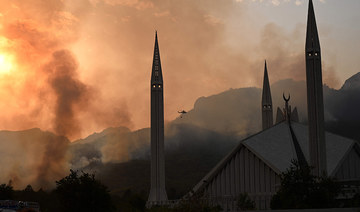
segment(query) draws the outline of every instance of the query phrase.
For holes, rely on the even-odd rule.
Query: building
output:
[[[150,207],[154,205],[163,205],[168,203],[168,200],[165,188],[165,172],[164,149],[164,109],[163,86],[163,81],[162,72],[159,49],[157,33],[155,35],[155,41],[153,61],[151,79],[150,83],[151,97],[151,186],[149,196],[147,203],[147,207]]]
[[[326,163],[326,146],[324,130],[324,114],[323,93],[322,72],[320,43],[316,23],[314,10],[312,0],[310,0],[309,4],[307,26],[305,50],[306,66],[307,101],[308,109],[309,134],[310,164],[314,168],[313,171],[316,176],[327,176]]]
[[[301,163],[314,167],[314,175],[321,176],[328,175],[336,178],[343,183],[360,182],[360,146],[359,142],[330,133],[324,132],[324,116],[321,68],[321,53],[312,0],[309,1],[306,43],[305,47],[309,126],[297,123],[298,118],[296,107],[292,112],[289,103],[290,95],[287,99],[284,95],[285,105],[283,112],[278,107],[277,124],[271,127],[270,118],[272,114],[271,96],[268,82],[267,69],[265,65],[262,106],[263,116],[263,131],[244,139],[207,174],[192,190],[188,195],[200,194],[212,205],[221,205],[225,211],[237,211],[236,205],[239,195],[246,193],[254,200],[258,209],[269,209],[271,199],[280,185],[280,174],[289,168],[293,159],[297,159]]]
[[[250,197],[254,200],[258,209],[269,209],[270,205],[271,197],[275,194],[280,183],[280,174],[290,167],[291,161],[293,159],[309,161],[310,158],[308,148],[309,143],[308,132],[308,126],[291,121],[278,123],[272,127],[260,132],[241,141],[238,146],[234,149],[226,156],[194,187],[192,193],[204,192],[205,197],[214,205],[220,205],[226,210],[236,210],[236,202],[239,195],[244,193],[248,193]],[[360,180],[360,148],[359,143],[351,139],[346,138],[330,133],[325,133],[327,147],[326,151],[327,155],[327,168],[329,175],[335,177],[341,182]]]
[[[277,109],[276,121],[276,125],[277,124],[284,121],[289,120],[296,122],[299,122],[298,112],[297,111],[297,107],[295,107],[292,111],[291,106],[288,102],[289,102],[290,98],[290,93],[287,99],[283,94],[283,97],[286,103],[285,102],[285,106],[282,111],[279,106]]]
[[[264,130],[272,126],[273,126],[273,111],[271,93],[269,81],[266,61],[265,60],[264,75],[263,83],[262,102],[262,129]]]

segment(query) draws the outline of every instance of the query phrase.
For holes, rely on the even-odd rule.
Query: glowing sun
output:
[[[11,56],[4,54],[0,54],[0,73],[8,73],[13,69],[13,65],[12,62],[13,58]]]

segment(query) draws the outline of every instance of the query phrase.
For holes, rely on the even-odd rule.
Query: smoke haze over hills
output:
[[[179,140],[186,141],[190,140],[189,146],[193,147],[198,144],[201,145],[202,141],[211,140],[211,133],[214,133],[225,136],[215,140],[220,144],[230,144],[240,140],[261,130],[261,89],[257,88],[241,88],[237,89],[231,89],[218,94],[207,97],[201,97],[196,101],[192,110],[166,125],[165,130],[166,141],[164,145],[168,148],[179,145]],[[355,139],[359,139],[355,126],[360,125],[360,118],[357,119],[357,106],[360,101],[358,85],[357,81],[351,83],[347,82],[343,87],[356,87],[350,92],[343,88],[339,90],[332,89],[324,85],[325,120],[327,128],[333,132]],[[123,162],[130,159],[145,159],[149,157],[149,141],[150,132],[148,128],[134,132],[126,132],[130,135],[121,135],[122,129],[107,131],[95,135],[98,137],[85,145],[89,146],[92,142],[97,146],[100,142],[102,147],[98,147],[97,162],[102,161],[105,155],[106,162]],[[290,79],[278,81],[271,86],[274,109],[284,107],[283,93],[291,94],[290,106],[298,108],[299,117],[301,122],[306,123],[307,121],[306,86],[304,81],[296,81]],[[78,154],[82,155],[84,161],[87,161],[81,146],[84,141],[74,143],[78,143],[76,155]],[[334,128],[334,123],[346,123],[350,124],[345,128],[338,124]],[[104,149],[112,149],[111,154],[105,154]],[[123,154],[125,148],[126,153],[124,158],[119,157]],[[202,146],[205,152],[207,147]],[[276,116],[276,109],[273,115]],[[226,153],[219,150],[222,154]],[[343,129],[347,129],[346,133]],[[90,161],[85,164],[90,164]],[[187,126],[186,128],[180,126]]]
[[[50,132],[44,132],[39,129],[30,129],[30,130],[10,132],[12,131],[0,131],[0,150],[1,160],[0,183],[7,183],[10,181],[14,187],[24,189],[29,183],[36,188],[52,188],[54,185],[54,181],[64,176],[69,167],[67,161],[68,159],[67,152],[70,142],[66,137],[57,136]]]
[[[304,45],[305,19],[295,20],[290,30],[280,24],[265,20],[258,29],[254,17],[262,14],[254,14],[249,5],[231,0],[184,0],[176,2],[153,0],[56,0],[10,1],[0,0],[0,110],[0,129],[20,130],[38,127],[43,130],[0,131],[1,155],[4,159],[0,179],[5,183],[11,180],[16,188],[21,188],[30,183],[36,188],[50,188],[55,180],[63,176],[70,167],[79,169],[97,164],[120,163],[135,159],[147,159],[149,155],[148,147],[149,141],[149,82],[155,29],[159,30],[159,42],[165,82],[165,106],[167,150],[203,150],[209,154],[219,153],[218,158],[242,138],[260,130],[260,101],[261,89],[247,86],[260,86],[262,81],[264,58],[268,60],[269,75],[272,86],[274,108],[283,106],[282,93],[291,93],[291,105],[298,107],[300,120],[306,122],[306,113],[305,78]],[[358,81],[356,76],[350,80],[339,90],[331,89],[340,85],[332,59],[338,55],[332,52],[323,63],[325,88],[325,116],[329,129],[358,139],[354,126],[359,126],[359,97]],[[325,40],[332,34],[330,25],[318,31]],[[176,117],[179,109],[190,110],[183,118]],[[73,141],[106,128],[106,130],[70,144],[69,140]],[[216,147],[216,152],[209,147]]]
[[[78,169],[84,169],[97,172],[106,179],[106,172],[111,172],[100,164],[113,164],[122,163],[133,160],[148,160],[150,156],[149,150],[150,134],[149,128],[133,131],[125,127],[108,128],[101,132],[93,134],[84,139],[78,140],[70,144],[65,137],[57,136],[49,132],[44,132],[38,129],[14,132],[4,131],[0,132],[1,150],[1,155],[5,162],[2,166],[2,171],[0,175],[0,180],[5,183],[11,180],[16,188],[22,188],[31,183],[34,188],[50,188],[54,185],[54,181],[65,175],[69,168]],[[165,145],[166,151],[170,158],[180,153],[189,157],[186,163],[190,163],[191,158],[195,155],[203,155],[199,159],[209,160],[214,157],[219,159],[224,155],[243,138],[261,130],[260,120],[261,98],[261,88],[247,88],[231,89],[218,94],[207,97],[200,97],[194,104],[194,108],[187,113],[171,122],[167,123],[165,127]],[[359,139],[356,126],[360,125],[360,119],[357,112],[360,102],[358,73],[348,80],[341,89],[337,90],[324,86],[324,99],[327,128],[333,132],[352,138]],[[306,107],[305,82],[287,79],[277,82],[271,85],[274,109],[278,106],[283,107],[282,92],[291,94],[290,104],[298,109],[301,122],[306,122]],[[207,172],[210,167],[204,167],[201,173]],[[213,165],[217,160],[212,160]]]
[[[7,113],[0,113],[0,129],[19,130],[37,127],[65,136],[72,140],[85,137],[95,131],[100,131],[107,127],[124,126],[132,130],[148,127],[149,110],[143,106],[149,103],[148,91],[155,29],[159,30],[159,40],[165,83],[165,119],[169,121],[175,119],[177,115],[176,111],[182,109],[189,110],[199,96],[207,96],[232,88],[255,86],[261,85],[264,58],[268,60],[270,78],[272,82],[288,78],[299,80],[305,79],[304,58],[303,53],[304,49],[305,19],[295,20],[290,30],[276,23],[265,21],[258,28],[248,3],[230,0],[219,1],[215,0],[185,0],[177,2],[152,0],[85,0],[73,1],[67,0],[31,1],[31,3],[15,0],[10,3],[2,0],[0,8],[0,50],[11,65],[11,71],[5,74],[0,71],[0,110]],[[340,85],[330,58],[324,61],[324,82],[333,88]],[[322,37],[326,38],[332,32],[320,29]],[[305,7],[295,6],[304,9],[304,18],[306,13]]]

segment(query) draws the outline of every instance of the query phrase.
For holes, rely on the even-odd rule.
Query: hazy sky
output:
[[[305,80],[304,59],[305,28],[308,1],[296,0],[119,0],[50,0],[14,1],[0,0],[0,129],[16,130],[36,127],[75,139],[111,126],[126,126],[132,129],[148,127],[150,118],[150,77],[154,40],[154,32],[158,29],[160,52],[164,77],[165,99],[165,120],[170,121],[178,116],[177,110],[190,110],[198,97],[212,95],[228,89],[249,86],[261,86],[264,60],[268,60],[269,76],[271,82],[287,78]],[[360,39],[359,14],[360,0],[314,0],[314,4],[322,49],[324,83],[339,89],[345,79],[359,71]]]
[[[313,0],[320,35],[323,58],[326,64],[332,65],[341,83],[354,74],[360,71],[359,67],[360,63],[358,59],[360,55],[359,43],[360,27],[360,15],[358,11],[360,8],[360,1],[352,0],[338,1],[340,0]],[[262,19],[253,18],[254,21],[261,26],[271,22],[275,23],[289,30],[293,30],[296,24],[304,24],[306,20],[306,16],[304,16],[308,5],[308,1],[302,0],[295,1],[291,0],[275,1],[277,0],[269,1],[265,0],[261,1],[243,0],[252,10],[256,10],[256,15],[262,14]],[[299,6],[295,6],[298,1]]]

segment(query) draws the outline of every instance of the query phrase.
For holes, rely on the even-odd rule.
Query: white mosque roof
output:
[[[263,160],[278,173],[284,172],[290,165],[292,159],[297,159],[297,155],[295,149],[289,126],[287,122],[283,122],[248,138],[244,139],[241,143],[256,155]],[[356,142],[353,140],[327,132],[325,134],[326,146],[327,168],[329,175],[333,175],[336,168],[347,153]],[[308,164],[309,162],[309,147],[308,126],[293,122],[292,121],[291,125],[295,135]]]
[[[289,124],[284,121],[249,137],[244,139],[209,172],[194,188],[193,191],[195,191],[202,187],[205,182],[211,180],[243,147],[247,148],[278,174],[280,174],[290,167],[291,161],[294,159],[298,159],[290,129]],[[326,146],[327,169],[329,176],[335,176],[337,169],[341,164],[345,157],[355,145],[360,145],[354,140],[327,132],[325,132]],[[294,134],[304,156],[309,165],[309,149],[308,126],[294,122],[291,122],[291,126]]]

